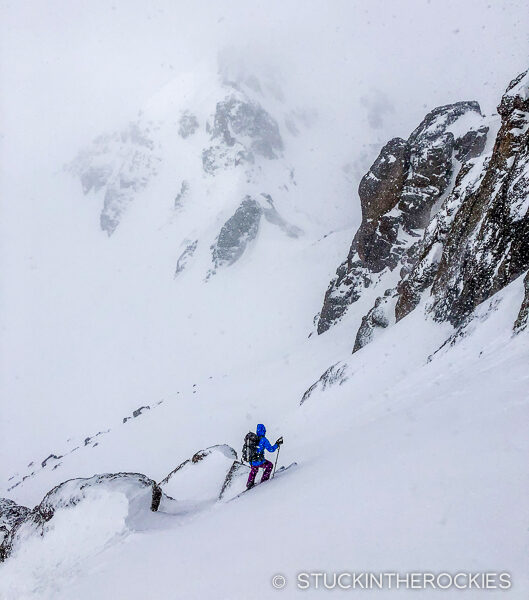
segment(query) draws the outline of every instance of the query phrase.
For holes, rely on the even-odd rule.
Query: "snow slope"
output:
[[[172,394],[184,393],[195,384],[282,354],[306,337],[337,258],[343,255],[353,222],[348,183],[338,163],[326,163],[319,172],[303,174],[306,152],[301,149],[322,131],[300,126],[300,140],[285,127],[284,117],[293,107],[277,103],[270,95],[258,99],[280,123],[284,149],[282,158],[217,171],[213,176],[203,171],[202,152],[211,144],[205,125],[212,123],[217,103],[235,90],[216,82],[217,74],[198,70],[194,77],[181,77],[150,101],[138,123],[151,128],[153,155],[163,157],[145,186],[139,185],[110,238],[98,228],[105,196],[114,179],[103,188],[84,193],[76,175],[61,171],[44,178],[36,192],[31,181],[17,180],[13,193],[33,200],[8,210],[4,225],[2,266],[7,284],[2,299],[2,394],[11,400],[3,406],[3,445],[21,448],[20,464],[9,466],[22,477],[33,472],[29,462],[41,463],[50,453],[62,454],[82,443],[84,439],[110,427],[142,405],[153,404]],[[278,216],[304,233],[293,239],[281,227],[262,217],[257,237],[236,264],[220,269],[206,280],[213,268],[211,248],[222,228],[248,193],[260,199],[262,193],[271,194]],[[125,143],[97,156],[112,168],[113,178],[121,179],[119,166],[135,159]],[[190,105],[199,120],[200,130],[185,140],[178,135],[180,114]],[[193,240],[199,243],[185,270],[174,277],[179,258]],[[181,206],[174,206],[184,180],[191,186]],[[319,209],[323,184],[334,201]],[[290,184],[290,169],[300,168],[298,185]],[[14,475],[1,465],[2,483]],[[181,92],[174,102],[174,84]],[[183,456],[197,448],[185,448]]]
[[[521,278],[478,309],[476,324],[449,349],[436,352],[451,331],[424,319],[418,310],[347,360],[350,379],[311,397],[300,407],[295,393],[285,393],[286,378],[301,387],[308,381],[302,350],[288,364],[267,364],[256,370],[262,384],[252,387],[256,403],[268,404],[271,416],[283,402],[281,421],[266,417],[271,437],[282,432],[286,439],[279,462],[286,464],[295,459],[300,465],[293,471],[233,502],[170,517],[162,513],[153,515],[158,521],[156,528],[131,533],[95,547],[81,539],[65,541],[76,521],[65,518],[55,526],[54,539],[43,538],[38,548],[13,557],[0,568],[2,597],[77,598],[106,597],[112,589],[127,598],[164,597],[170,589],[178,598],[204,598],[214,587],[217,597],[236,598],[273,596],[271,577],[279,572],[288,578],[286,597],[295,596],[295,575],[301,571],[508,571],[514,584],[509,597],[524,598],[529,588],[527,573],[528,539],[526,497],[529,485],[523,458],[529,449],[526,435],[529,340],[526,334],[511,337],[510,328],[523,295]],[[175,408],[165,404],[115,433],[84,459],[86,469],[110,466],[109,458],[118,447],[137,448],[148,438],[150,446],[137,451],[136,466],[149,467],[146,455],[167,456],[159,441],[178,418]],[[215,442],[228,441],[236,446],[241,429],[222,421],[222,398],[236,394],[249,379],[236,374],[226,377],[217,387],[220,407],[211,406],[206,417],[200,409],[187,416],[197,421],[215,420],[219,433]],[[111,518],[112,505],[86,517],[97,532]],[[51,565],[42,564],[41,556],[54,555]],[[465,591],[470,598],[481,598],[482,591]],[[502,597],[505,592],[488,591],[489,598]],[[408,591],[392,591],[400,598]]]

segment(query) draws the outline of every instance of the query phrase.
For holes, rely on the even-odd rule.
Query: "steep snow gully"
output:
[[[131,371],[130,397],[112,402],[117,388],[92,388],[89,379],[76,402],[87,419],[70,419],[71,436],[52,447],[32,446],[40,459],[13,461],[13,470],[0,486],[0,596],[1,600],[124,598],[232,599],[315,596],[327,591],[313,573],[338,574],[399,574],[407,583],[356,588],[368,593],[406,597],[415,592],[404,574],[435,574],[453,582],[445,597],[526,599],[529,594],[529,434],[529,326],[529,75],[526,71],[511,81],[501,99],[497,115],[485,116],[476,101],[460,102],[431,110],[407,140],[396,138],[385,145],[359,186],[363,220],[353,237],[350,227],[322,235],[327,216],[312,217],[304,195],[312,179],[298,164],[297,145],[310,118],[287,110],[277,96],[251,80],[233,82],[219,77],[205,95],[195,79],[165,88],[128,129],[98,138],[58,175],[69,194],[77,182],[94,212],[79,242],[79,262],[69,273],[80,288],[79,296],[63,296],[76,305],[63,319],[75,327],[79,313],[91,324],[94,343],[116,338],[107,355],[95,357],[61,339],[63,357],[71,350],[74,377],[87,355],[103,381]],[[249,470],[239,455],[245,433],[263,421],[272,439],[284,435],[278,467],[284,466],[273,480],[244,493]],[[91,229],[98,220],[102,232],[90,257]],[[60,256],[60,245],[42,259],[43,270]],[[89,398],[105,389],[99,408],[90,412]],[[42,292],[43,311],[62,298]],[[141,368],[150,369],[151,390],[142,383]],[[433,598],[440,590],[426,584],[420,593]],[[454,581],[467,582],[473,573],[475,583],[460,591]],[[135,324],[142,344],[135,345],[129,328]],[[147,313],[151,330],[140,326]],[[173,371],[169,381],[156,376]]]

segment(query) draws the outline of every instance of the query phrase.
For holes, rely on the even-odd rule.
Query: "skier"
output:
[[[275,452],[283,442],[283,438],[281,436],[272,447],[270,443],[265,436],[266,432],[266,427],[262,424],[258,424],[256,430],[256,435],[251,432],[246,436],[245,443],[246,452],[243,448],[243,456],[246,456],[251,465],[251,468],[247,484],[247,489],[251,489],[255,484],[255,478],[260,467],[264,469],[261,482],[268,481],[274,464],[264,458],[264,451]]]

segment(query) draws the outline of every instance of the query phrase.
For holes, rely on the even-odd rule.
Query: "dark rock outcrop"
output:
[[[470,132],[461,138],[458,151],[466,161],[461,166],[453,188],[431,220],[421,241],[415,244],[406,253],[407,263],[401,270],[398,284],[375,302],[375,306],[364,317],[355,342],[354,352],[370,341],[376,329],[401,319],[414,310],[426,293],[430,294],[425,311],[439,321],[449,321],[459,332],[478,306],[525,272],[529,267],[529,77],[527,71],[511,82],[498,108],[501,121],[492,151],[485,155],[480,141],[482,128]],[[515,331],[519,331],[526,319],[527,309],[525,301],[514,327]]]
[[[347,363],[338,362],[327,369],[316,382],[309,387],[305,392],[300,402],[301,405],[308,400],[313,393],[317,390],[323,391],[329,387],[335,385],[341,385],[348,380],[348,376],[347,371],[348,367]]]
[[[448,321],[457,328],[465,324],[478,306],[529,269],[529,75],[526,71],[511,82],[498,107],[500,122],[493,149],[485,152],[488,124],[481,116],[476,103],[460,103],[432,111],[405,142],[397,138],[387,144],[360,185],[363,221],[355,237],[347,260],[341,265],[327,292],[317,327],[319,334],[341,317],[349,305],[359,299],[367,288],[384,285],[388,288],[364,317],[355,340],[354,352],[370,342],[376,332],[405,317],[425,298],[426,312],[439,321]],[[527,294],[513,329],[518,332],[526,326],[529,300]],[[398,280],[386,275],[394,271],[398,273]]]
[[[212,127],[208,125],[208,130],[211,135],[212,145],[203,151],[202,159],[204,171],[211,174],[220,168],[227,168],[246,163],[254,164],[256,155],[270,160],[278,157],[283,149],[283,143],[277,122],[257,103],[251,100],[242,93],[238,92],[232,94],[222,101],[217,103]]]
[[[230,265],[237,261],[242,255],[250,243],[257,235],[262,212],[260,205],[251,196],[246,196],[235,212],[226,222],[221,229],[215,243],[212,247],[212,256],[215,269],[222,266]]]
[[[257,236],[260,226],[261,216],[265,218],[268,222],[278,227],[289,237],[297,237],[303,232],[299,228],[288,223],[275,208],[272,197],[268,194],[261,194],[254,198],[246,196],[233,214],[223,225],[215,242],[211,247],[214,269],[208,273],[208,277],[214,274],[217,268],[231,265],[239,260],[250,244]]]
[[[0,526],[0,561],[1,563],[4,559],[1,548],[4,541],[9,533],[7,528],[4,526]]]
[[[529,71],[512,81],[498,108],[502,123],[497,136],[493,152],[479,187],[475,192],[466,196],[455,218],[445,245],[432,291],[433,299],[430,310],[436,320],[447,320],[457,326],[482,302],[504,287],[529,268]]]
[[[105,430],[107,431],[100,431],[94,435],[92,436],[86,437],[84,440],[84,446],[91,444],[95,446],[99,442],[94,442],[95,438],[100,437],[98,436],[104,435],[110,432],[110,430]]]
[[[61,457],[62,459],[62,455],[59,455],[51,454],[41,462],[42,469],[43,468],[45,468],[47,464],[51,461],[58,461]]]
[[[411,269],[402,273],[402,278],[397,286],[398,300],[394,310],[397,321],[404,317],[417,306],[423,293],[433,284],[446,240],[450,234],[452,224],[466,194],[473,192],[478,187],[482,177],[484,160],[470,161],[461,167],[452,192],[446,199],[438,213],[434,216],[426,230],[423,238],[417,246],[417,258]]]
[[[227,501],[233,498],[245,490],[249,474],[250,467],[236,460],[232,464],[232,465],[226,476],[219,494],[218,501]]]
[[[460,102],[437,108],[430,112],[407,140],[396,138],[387,143],[358,187],[362,210],[362,223],[354,238],[346,261],[341,264],[326,293],[317,328],[318,333],[323,333],[344,314],[350,304],[358,301],[364,289],[381,280],[384,274],[398,268],[408,272],[416,259],[418,244],[431,217],[443,196],[447,193],[454,178],[454,166],[480,153],[485,145],[487,130],[483,125],[479,105],[475,102]]]
[[[387,266],[394,266],[398,257],[392,256],[392,250],[397,238],[398,228],[397,217],[385,215],[398,204],[403,188],[410,161],[410,147],[407,142],[399,138],[395,138],[386,144],[368,173],[362,179],[359,186],[359,196],[361,200],[362,212],[362,223],[356,235],[351,248],[350,257],[356,252],[363,265],[373,272],[379,272]]]
[[[529,270],[524,278],[524,282],[525,292],[524,299],[521,306],[520,311],[514,325],[514,330],[516,334],[526,329],[529,321]]]
[[[389,289],[385,295],[377,298],[374,305],[368,313],[362,318],[362,322],[357,333],[354,344],[353,353],[359,350],[373,340],[376,330],[385,329],[391,324],[395,323],[394,313],[394,309],[396,301],[396,295],[395,290]]]
[[[5,498],[0,498],[0,529],[4,529],[6,534],[15,526],[17,522],[24,519],[30,511],[29,508],[17,504],[12,500]]]
[[[418,303],[422,293],[430,287],[432,296],[428,309],[435,319],[441,321],[447,320],[458,327],[478,305],[504,287],[529,268],[529,76],[526,72],[511,82],[498,108],[501,119],[501,126],[497,135],[492,153],[481,161],[470,162],[461,172],[454,190],[445,202],[437,218],[431,224],[426,233],[417,263],[399,285],[399,299],[396,309],[397,320],[407,315]]]
[[[152,512],[157,512],[159,508],[163,495],[162,488],[155,482],[152,489],[152,499],[150,508]]]
[[[130,420],[138,417],[144,412],[151,409],[152,408],[148,405],[140,407],[139,408],[133,411],[132,416],[130,416],[123,418],[123,423],[125,423]]]

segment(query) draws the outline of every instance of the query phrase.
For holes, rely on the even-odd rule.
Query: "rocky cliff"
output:
[[[363,221],[353,240],[348,258],[339,268],[327,291],[318,324],[318,333],[326,332],[369,287],[382,288],[370,311],[364,316],[354,344],[355,352],[373,339],[376,332],[405,317],[426,297],[426,312],[438,321],[448,321],[455,326],[461,325],[477,306],[529,269],[529,74],[525,71],[510,83],[498,107],[498,118],[484,118],[475,102],[463,102],[439,108],[429,113],[407,141],[397,138],[388,142],[359,186]],[[516,327],[520,330],[526,318],[523,306]],[[496,137],[486,140],[496,130]]]
[[[362,222],[352,242],[348,257],[340,266],[326,293],[318,324],[318,333],[322,333],[343,316],[349,306],[360,298],[364,289],[376,285],[397,268],[409,270],[415,259],[418,244],[431,217],[452,185],[456,171],[471,158],[481,153],[485,144],[487,131],[477,102],[460,102],[455,104],[439,107],[429,113],[407,140],[395,138],[385,145],[369,171],[362,179],[358,191],[362,209]]]

